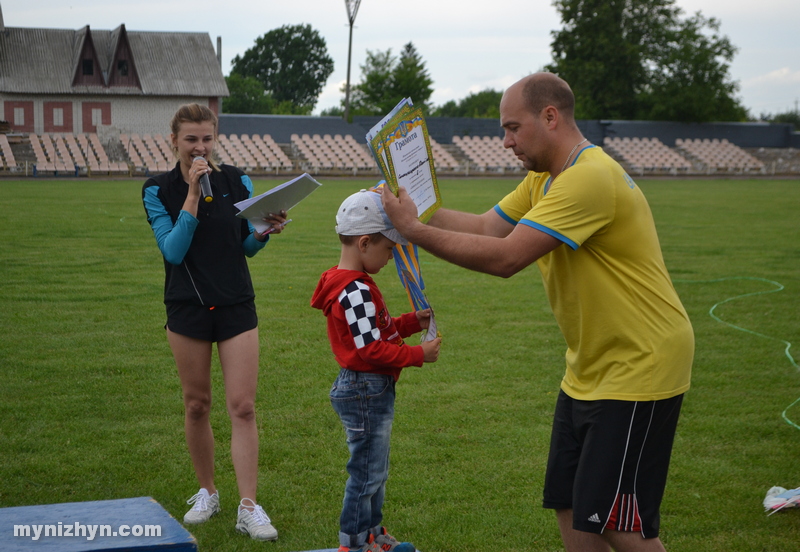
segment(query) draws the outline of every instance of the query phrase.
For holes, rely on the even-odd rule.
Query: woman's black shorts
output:
[[[206,341],[215,342],[223,341],[257,327],[258,322],[254,300],[250,300],[236,305],[212,307],[180,303],[170,303],[166,305],[167,315],[166,327],[175,333],[189,337]]]

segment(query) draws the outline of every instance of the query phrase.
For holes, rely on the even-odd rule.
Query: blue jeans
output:
[[[379,533],[382,521],[382,510],[389,465],[390,440],[394,414],[395,382],[392,376],[341,369],[339,374],[330,391],[330,400],[345,429],[350,456],[347,466],[349,477],[346,484],[343,506],[340,518],[340,544],[353,548],[362,546],[366,541],[370,532]]]

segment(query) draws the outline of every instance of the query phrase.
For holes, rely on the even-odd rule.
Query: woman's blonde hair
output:
[[[181,105],[172,118],[170,124],[170,128],[173,135],[177,137],[182,124],[185,123],[200,123],[211,122],[214,127],[214,137],[216,142],[218,134],[218,118],[211,109],[206,106],[195,103]],[[216,171],[220,170],[214,159],[209,158],[208,162],[212,169]],[[177,147],[173,144],[171,145],[174,156],[178,157]]]

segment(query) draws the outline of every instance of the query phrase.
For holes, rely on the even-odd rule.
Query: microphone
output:
[[[205,202],[209,202],[213,201],[213,196],[211,187],[209,177],[207,173],[203,173],[199,180],[202,195]],[[194,158],[195,161],[199,159],[205,161],[204,157],[198,156]]]

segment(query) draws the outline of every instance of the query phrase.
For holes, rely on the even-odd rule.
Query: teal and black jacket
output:
[[[214,171],[209,175],[214,199],[210,202],[199,201],[197,218],[182,210],[189,186],[184,182],[179,165],[171,171],[148,179],[143,186],[142,197],[146,214],[164,259],[165,273],[164,303],[186,303],[207,306],[232,305],[253,299],[255,295],[246,259],[253,256],[266,244],[255,239],[252,225],[246,220],[235,216],[238,211],[234,204],[252,196],[253,186],[249,177],[236,167],[221,164],[220,171]]]

